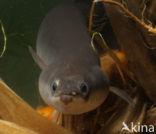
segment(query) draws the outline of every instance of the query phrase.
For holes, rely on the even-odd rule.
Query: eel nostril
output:
[[[66,105],[72,102],[73,98],[73,96],[69,95],[61,95],[60,98],[61,101]]]

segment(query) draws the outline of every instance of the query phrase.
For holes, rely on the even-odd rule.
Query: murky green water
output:
[[[40,70],[36,64],[34,62],[28,50],[28,45],[35,47],[37,32],[39,28],[39,26],[42,20],[49,10],[61,2],[66,0],[0,0],[0,18],[3,22],[7,37],[7,47],[6,51],[4,55],[0,60],[0,77],[19,95],[31,105],[34,107],[36,107],[41,104],[42,104],[42,102],[39,96],[38,87],[38,78]],[[0,49],[2,52],[3,38],[2,33],[0,33]]]

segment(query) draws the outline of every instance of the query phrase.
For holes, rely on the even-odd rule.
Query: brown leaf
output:
[[[35,131],[41,134],[71,134],[71,132],[70,132],[50,121],[46,119],[41,116],[32,108],[16,94],[1,80],[0,81],[0,115],[2,118],[3,119],[13,122],[24,127]]]

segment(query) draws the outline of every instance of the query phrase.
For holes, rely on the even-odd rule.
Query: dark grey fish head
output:
[[[39,81],[39,90],[42,97],[46,103],[53,107],[57,110],[64,113],[65,114],[81,114],[92,110],[96,108],[103,103],[107,96],[109,91],[108,89],[109,85],[109,82],[107,77],[103,71],[98,66],[87,68],[89,70],[86,70],[86,67],[74,66],[66,64],[62,65],[57,65],[57,67],[53,65],[50,65],[43,70],[40,76]]]

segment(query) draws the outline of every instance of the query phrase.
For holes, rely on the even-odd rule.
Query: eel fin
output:
[[[135,107],[135,103],[131,97],[123,91],[115,87],[110,86],[112,87],[109,88],[110,91],[120,97],[128,103],[133,107]]]
[[[30,52],[35,62],[40,68],[42,71],[46,66],[46,65],[43,61],[34,51],[31,46],[28,46]]]

